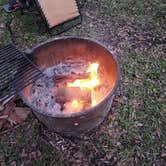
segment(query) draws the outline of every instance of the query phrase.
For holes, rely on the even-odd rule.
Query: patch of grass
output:
[[[1,138],[0,147],[0,163],[5,161],[7,165],[12,165],[10,164],[15,163],[17,165],[25,164],[30,165],[52,165],[50,166],[57,165],[63,165],[63,162],[61,158],[61,153],[57,151],[48,143],[40,136],[39,129],[39,125],[36,120],[30,125],[26,126],[26,128],[22,126],[20,128],[10,132],[6,134]]]
[[[166,4],[164,0],[138,0],[87,0],[81,10],[83,18],[82,25],[74,28],[61,35],[74,35],[93,38],[104,42],[110,48],[122,51],[117,55],[121,65],[121,85],[118,95],[113,103],[113,108],[117,113],[109,115],[107,120],[98,131],[91,136],[87,135],[91,142],[76,140],[69,144],[67,139],[61,139],[57,141],[53,140],[47,140],[41,135],[38,122],[31,117],[28,124],[17,129],[10,130],[0,138],[0,165],[3,161],[9,166],[13,161],[18,165],[25,163],[32,165],[78,165],[79,162],[88,165],[165,165],[165,159],[162,157],[166,149],[166,111],[165,97],[166,93],[165,88],[166,76],[165,78],[166,66],[164,36],[165,32],[164,25]],[[20,48],[28,48],[51,37],[46,33],[40,34],[32,23],[31,18],[25,15],[21,16],[19,12],[13,15],[15,18],[12,25],[14,33],[16,36],[16,41]],[[0,45],[4,45],[9,42],[9,34],[5,28],[0,28]],[[55,148],[50,145],[48,141],[57,143],[61,142],[62,146],[67,146],[68,148],[62,151]],[[1,9],[0,14],[0,23],[4,23],[7,16]],[[0,8],[6,1],[0,0]],[[153,38],[158,39],[160,42],[153,41]],[[150,43],[152,47],[143,46]],[[35,155],[36,159],[32,159]]]
[[[164,163],[164,161],[161,162],[161,153],[164,153],[165,139],[165,123],[166,115],[164,111],[165,109],[164,99],[162,93],[164,93],[161,88],[165,81],[163,74],[164,68],[166,62],[164,57],[160,57],[158,58],[146,52],[139,54],[130,50],[128,53],[128,59],[123,61],[123,81],[127,80],[127,92],[126,97],[128,98],[119,108],[119,112],[118,117],[119,125],[124,131],[125,129],[125,134],[121,134],[120,141],[123,146],[119,153],[122,158],[122,161],[128,164],[133,163],[144,165],[147,163],[151,164],[156,163]]]

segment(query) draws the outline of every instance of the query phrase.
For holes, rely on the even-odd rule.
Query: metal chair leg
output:
[[[39,25],[38,25],[36,17],[34,13],[28,10],[24,11],[24,13],[29,15],[29,17],[30,15],[34,24],[38,29],[39,31],[40,27]]]
[[[14,41],[14,36],[11,26],[13,19],[13,17],[12,16],[8,16],[6,20],[6,23],[5,24],[8,31],[9,31],[11,42],[14,43],[15,39]]]

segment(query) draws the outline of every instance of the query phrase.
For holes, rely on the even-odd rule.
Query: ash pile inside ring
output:
[[[87,109],[92,107],[96,105],[101,101],[108,95],[110,88],[107,80],[103,80],[104,76],[101,68],[97,74],[93,76],[93,68],[91,74],[88,70],[89,63],[82,61],[65,61],[67,62],[60,63],[52,67],[48,68],[44,72],[45,76],[37,80],[33,85],[31,90],[32,102],[33,106],[37,109],[46,114],[53,116],[57,114],[63,114],[76,113]],[[95,79],[99,79],[100,81],[96,80],[92,80],[92,76]]]

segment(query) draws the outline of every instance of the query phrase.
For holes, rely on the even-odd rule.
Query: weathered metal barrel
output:
[[[38,65],[41,70],[44,70],[61,62],[69,60],[86,60],[87,62],[91,62],[98,61],[105,71],[105,76],[109,83],[110,87],[110,93],[97,105],[87,110],[82,111],[78,113],[66,114],[57,114],[57,116],[52,117],[42,112],[37,108],[34,107],[31,100],[31,95],[30,91],[32,86],[32,84],[26,87],[20,94],[25,103],[30,107],[31,107],[34,113],[41,122],[51,130],[60,133],[67,135],[76,136],[80,135],[82,133],[89,131],[100,124],[104,119],[108,113],[111,107],[112,101],[118,86],[119,82],[119,69],[117,61],[113,56],[110,51],[101,44],[97,42],[90,39],[81,38],[73,37],[64,37],[62,38],[58,38],[39,45],[31,50],[30,54],[33,56],[34,62]]]

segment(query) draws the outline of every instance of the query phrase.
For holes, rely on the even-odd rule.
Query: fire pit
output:
[[[53,40],[40,45],[31,50],[30,54],[33,56],[34,61],[39,67],[45,75],[34,83],[26,87],[20,94],[25,103],[32,108],[33,112],[38,118],[42,122],[51,130],[57,132],[67,135],[71,135],[75,136],[88,131],[99,125],[104,119],[110,109],[114,95],[118,85],[119,77],[119,70],[117,62],[109,51],[102,45],[92,40],[72,37],[66,37]]]

